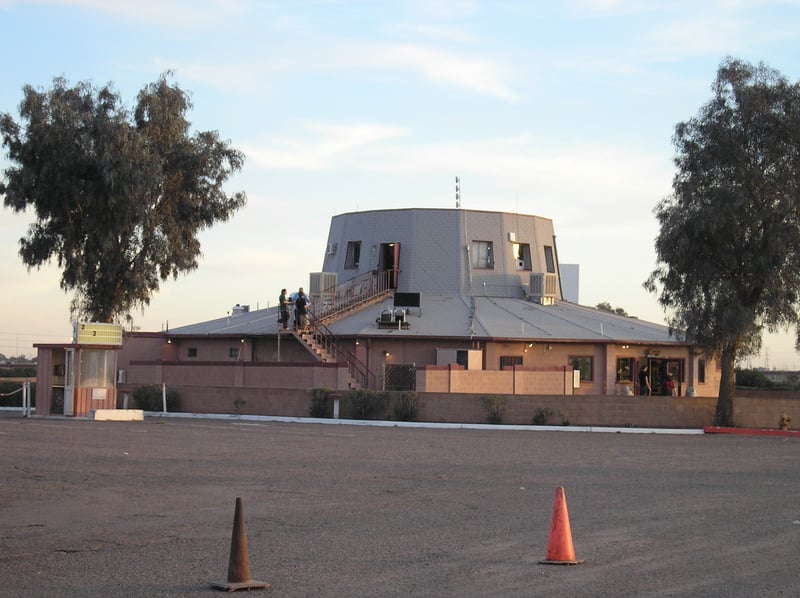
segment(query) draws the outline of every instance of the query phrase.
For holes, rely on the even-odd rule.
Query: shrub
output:
[[[133,392],[133,398],[138,408],[147,411],[163,411],[162,387],[158,385],[150,385],[136,388]],[[166,395],[168,412],[173,412],[178,410],[178,404],[179,396],[177,391],[167,388]]]
[[[545,407],[538,407],[535,411],[532,421],[532,425],[546,425],[551,417],[554,415],[553,409]]]
[[[766,377],[764,373],[757,370],[747,369],[736,369],[736,382],[737,386],[761,388],[769,388],[775,385]]]
[[[323,418],[330,417],[329,412],[329,408],[331,389],[325,388],[313,388],[311,402],[309,413],[310,417],[315,418]]]
[[[417,395],[415,391],[406,390],[398,393],[395,398],[394,409],[394,413],[395,419],[402,421],[411,421],[415,420],[417,413]]]
[[[505,408],[506,398],[501,396],[491,395],[481,397],[481,402],[487,414],[487,421],[491,424],[501,424]]]
[[[0,368],[0,378],[37,378],[37,365],[17,365],[10,367],[4,367]]]
[[[366,389],[354,389],[348,391],[346,395],[351,407],[352,417],[355,419],[368,419],[386,404],[388,397],[388,393],[384,391],[378,391]]]

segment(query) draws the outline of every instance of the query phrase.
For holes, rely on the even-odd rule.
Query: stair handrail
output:
[[[362,361],[358,359],[354,353],[347,349],[336,343],[334,335],[321,319],[316,316],[311,310],[308,310],[310,333],[317,345],[338,361],[343,361],[347,363],[350,376],[363,388],[373,388],[377,378]]]
[[[321,290],[311,297],[312,304],[315,308],[316,317],[321,321],[329,321],[339,315],[369,302],[376,297],[387,294],[394,288],[398,272],[397,268],[387,270],[367,272],[340,283]]]

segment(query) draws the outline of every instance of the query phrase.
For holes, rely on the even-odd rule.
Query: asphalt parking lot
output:
[[[800,439],[776,437],[570,433],[557,431],[455,430],[239,421],[147,419],[143,422],[105,422],[1,415],[2,462],[0,596],[159,596],[216,595],[207,582],[226,579],[236,497],[243,500],[251,577],[271,584],[264,596],[800,596]],[[568,567],[539,565],[546,552],[556,486],[565,486],[576,557],[586,564]]]

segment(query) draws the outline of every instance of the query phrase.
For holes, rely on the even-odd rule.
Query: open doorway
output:
[[[378,262],[379,273],[388,272],[387,281],[389,288],[396,289],[398,285],[399,267],[400,243],[392,242],[394,243],[382,243],[380,247],[379,264]]]
[[[672,394],[668,387],[668,381],[671,379],[674,383],[678,397],[683,394],[683,390],[682,386],[684,367],[684,360],[680,359],[649,359],[648,362],[650,374],[650,379],[653,395],[668,395]]]

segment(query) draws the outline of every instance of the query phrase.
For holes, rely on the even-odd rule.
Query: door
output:
[[[666,365],[668,378],[671,379],[675,387],[677,396],[682,396],[683,360],[667,360]]]
[[[64,384],[64,405],[63,414],[66,416],[73,416],[74,379],[75,355],[75,350],[70,348],[66,350],[65,361]]]
[[[672,394],[669,388],[669,381],[672,381],[677,389],[677,395],[681,394],[681,385],[683,369],[683,360],[679,359],[649,359],[652,393],[654,395],[668,395]]]
[[[389,289],[396,289],[398,285],[399,263],[400,243],[384,243],[380,245],[379,269],[381,273],[386,272],[386,281]]]

